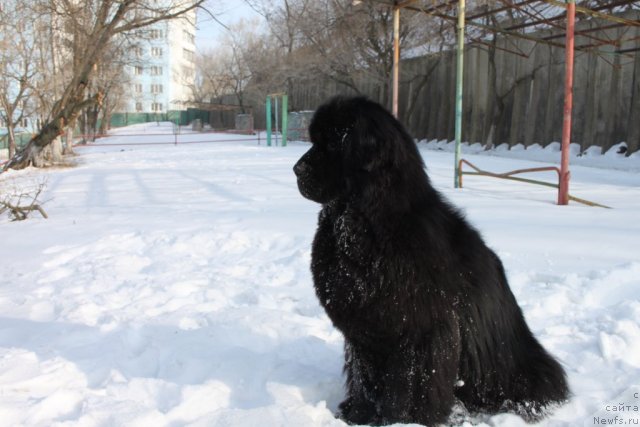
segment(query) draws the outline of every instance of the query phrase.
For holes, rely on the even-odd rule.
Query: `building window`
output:
[[[182,66],[182,71],[183,77],[187,79],[191,79],[195,77],[195,71],[193,68],[186,66]]]
[[[151,52],[151,53],[153,57],[158,57],[158,58],[163,56],[163,49],[160,47],[152,47]]]
[[[135,84],[134,87],[135,92],[138,93],[142,93],[142,84]]]
[[[28,120],[27,118],[23,118],[20,123],[20,126],[24,128],[27,128],[28,126]]]
[[[143,48],[138,46],[135,46],[131,48],[131,52],[133,56],[139,58],[142,56],[143,56],[144,52]]]
[[[186,41],[192,44],[195,44],[195,35],[186,30],[183,30],[183,36]]]
[[[141,66],[135,66],[134,69],[134,74],[137,75],[142,75],[143,73],[143,67]]]
[[[150,30],[150,38],[153,39],[159,39],[163,38],[163,31],[158,29],[154,29]]]
[[[184,48],[183,49],[183,58],[190,62],[194,62],[194,52],[188,49]]]
[[[135,105],[136,112],[141,112],[142,110],[142,104],[141,102],[137,102]]]
[[[161,84],[152,84],[151,87],[151,93],[157,94],[158,93],[163,93],[163,85]]]
[[[160,103],[152,103],[152,111],[157,112],[162,111],[162,104]]]
[[[161,66],[152,66],[151,69],[151,75],[156,76],[161,75],[163,74]]]

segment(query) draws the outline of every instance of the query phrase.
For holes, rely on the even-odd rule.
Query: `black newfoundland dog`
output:
[[[317,297],[333,323],[344,335],[347,397],[339,406],[339,417],[351,424],[419,423],[430,426],[447,421],[455,401],[461,401],[471,413],[514,412],[531,421],[539,420],[552,407],[568,399],[569,389],[563,369],[533,336],[509,287],[501,261],[485,244],[477,231],[431,185],[416,145],[401,124],[381,106],[364,98],[336,97],[316,110],[309,129],[312,146],[294,166],[300,192],[304,197],[322,204],[317,231],[313,242],[311,268]]]

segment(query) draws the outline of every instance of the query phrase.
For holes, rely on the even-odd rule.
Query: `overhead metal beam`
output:
[[[547,24],[551,22],[559,20],[566,19],[566,12],[549,17],[540,18],[537,20],[533,20],[520,24],[513,26],[508,27],[507,30],[512,30],[521,29],[537,25],[543,24]],[[589,10],[596,12],[603,10],[612,9],[619,6],[623,6],[631,3],[636,0],[621,0],[607,4],[595,7]],[[558,7],[564,8],[566,4],[562,3]],[[564,38],[564,33],[560,36]],[[539,1],[544,1],[542,0],[536,0]]]
[[[593,17],[611,21],[621,23],[628,26],[633,26],[640,27],[640,21],[636,21],[603,13],[600,12],[594,9],[590,9],[578,6],[575,6],[575,2],[573,2],[576,12],[579,12]],[[555,0],[540,0],[546,3],[559,7],[565,8],[568,10],[569,6],[572,2],[568,1],[566,4]],[[621,4],[626,4],[631,3],[628,1]]]
[[[393,81],[393,112],[397,117],[399,54],[399,43],[396,36],[399,32],[399,9],[407,9],[457,24],[457,56],[455,114],[455,138],[456,142],[455,155],[456,169],[454,184],[456,188],[460,187],[459,177],[460,152],[462,125],[462,108],[464,65],[464,48],[465,26],[473,27],[512,37],[549,45],[565,49],[565,95],[564,99],[560,177],[558,189],[558,205],[567,205],[569,200],[569,150],[571,139],[573,91],[574,54],[576,50],[585,50],[603,44],[612,44],[619,47],[624,40],[621,36],[618,40],[599,40],[587,34],[598,30],[614,28],[620,25],[640,28],[640,21],[599,12],[603,10],[612,10],[618,6],[634,3],[634,0],[620,0],[590,9],[575,5],[577,0],[565,0],[566,3],[555,0],[524,0],[514,4],[509,0],[501,0],[504,6],[466,16],[465,0],[451,0],[435,4],[428,8],[420,7],[415,0],[394,1],[370,0],[394,8],[394,58]],[[504,28],[494,27],[474,21],[513,8],[519,8],[532,20]],[[565,44],[557,43],[551,40],[562,36],[558,35],[539,37],[516,31],[541,24],[553,28],[559,26],[552,23],[566,19]],[[599,25],[576,32],[576,13],[598,19],[614,22],[614,25]],[[537,1],[563,9],[567,12],[548,17],[541,16],[539,10],[525,10],[524,7]],[[575,47],[575,34],[598,40],[596,44]],[[459,6],[457,16],[453,16],[447,12],[455,5]],[[640,48],[618,49],[617,53],[635,52]]]

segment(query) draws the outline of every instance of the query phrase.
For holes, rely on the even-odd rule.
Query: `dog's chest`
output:
[[[365,310],[376,297],[378,287],[377,282],[381,276],[379,271],[380,263],[371,230],[366,220],[349,209],[341,210],[326,208],[320,214],[319,224],[312,248],[312,271],[317,296],[327,312],[331,317],[338,316],[347,311],[353,314],[359,310]]]

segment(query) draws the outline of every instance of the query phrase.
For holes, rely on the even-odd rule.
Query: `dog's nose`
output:
[[[304,172],[305,166],[303,163],[299,162],[297,162],[294,166],[293,170],[296,175],[298,176]]]

